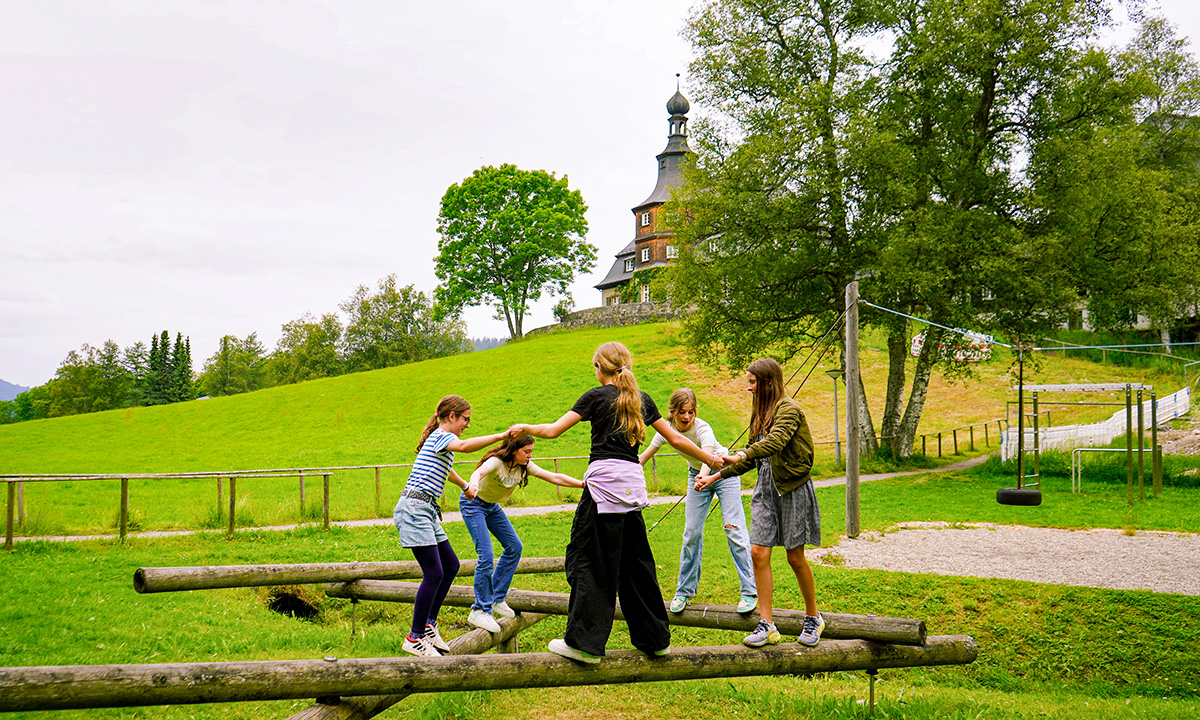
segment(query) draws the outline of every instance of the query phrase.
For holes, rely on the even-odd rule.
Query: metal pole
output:
[[[1023,380],[1023,355],[1024,351],[1022,347],[1019,351],[1019,356],[1018,360],[1019,366],[1018,389],[1018,426],[1017,449],[1017,489],[1023,488],[1024,480],[1024,407]]]
[[[1138,402],[1138,457],[1137,461],[1138,465],[1138,481],[1139,501],[1145,501],[1144,478],[1144,413],[1143,390],[1139,387],[1137,394]]]
[[[1038,478],[1037,484],[1040,488],[1040,434],[1038,406],[1038,393],[1034,392],[1032,397],[1033,403],[1034,435],[1034,475]]]
[[[1157,400],[1155,392],[1151,392],[1151,422],[1152,426],[1151,430],[1153,459],[1153,493],[1155,497],[1160,496],[1162,491],[1162,475],[1161,450],[1157,441],[1157,428],[1158,424],[1157,415]]]
[[[1126,449],[1127,471],[1127,504],[1133,504],[1133,476],[1132,453],[1132,392],[1130,384],[1126,384],[1125,388],[1126,398]]]
[[[833,381],[834,389],[833,397],[834,401],[834,423],[833,423],[835,434],[835,464],[841,466],[840,433],[838,419],[838,398],[837,377],[830,377]]]
[[[860,531],[859,481],[859,465],[860,439],[858,394],[860,385],[859,368],[858,323],[858,282],[852,282],[846,286],[846,363],[845,372],[847,420],[846,491],[846,536],[853,538],[858,536]]]

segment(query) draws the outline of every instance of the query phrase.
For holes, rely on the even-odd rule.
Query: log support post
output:
[[[122,544],[125,542],[127,533],[129,508],[129,499],[128,478],[122,478],[120,486],[119,532],[119,540]]]

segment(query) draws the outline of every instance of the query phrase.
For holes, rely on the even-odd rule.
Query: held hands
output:
[[[506,437],[511,439],[515,439],[523,434],[527,434],[528,432],[529,425],[524,423],[519,423],[511,426],[505,433]]]
[[[464,496],[468,499],[473,499],[477,496],[478,490],[478,483],[473,481],[465,487],[463,492]]]
[[[714,470],[719,470],[727,464],[724,457],[714,452],[712,462],[709,467]]]
[[[697,475],[695,479],[694,490],[699,491],[704,490],[715,482],[720,476],[716,473],[711,474]]]

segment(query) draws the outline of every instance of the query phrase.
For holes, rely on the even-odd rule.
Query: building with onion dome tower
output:
[[[669,115],[669,133],[666,148],[657,156],[658,168],[657,183],[648,198],[632,208],[635,224],[634,238],[615,257],[615,262],[603,280],[595,286],[602,294],[601,304],[605,306],[619,304],[622,288],[630,283],[637,272],[666,265],[676,256],[677,250],[672,233],[659,229],[661,208],[670,197],[670,189],[681,182],[681,166],[688,152],[686,128],[689,103],[678,89],[665,106]],[[642,285],[636,302],[650,302],[648,285]]]

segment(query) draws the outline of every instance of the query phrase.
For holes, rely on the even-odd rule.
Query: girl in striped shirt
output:
[[[439,656],[450,649],[437,630],[437,614],[459,568],[459,561],[441,525],[440,499],[448,478],[472,497],[474,493],[453,469],[454,452],[475,452],[504,439],[505,432],[463,440],[460,436],[470,425],[471,406],[464,398],[450,394],[440,400],[435,413],[426,424],[417,450],[417,458],[394,511],[394,520],[402,546],[411,549],[422,570],[423,578],[415,598],[413,625],[402,646],[404,651],[420,656]]]

